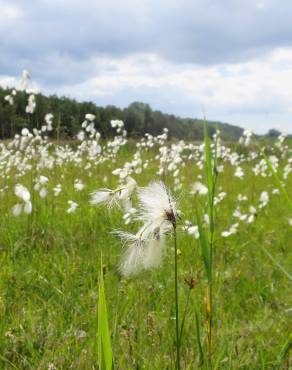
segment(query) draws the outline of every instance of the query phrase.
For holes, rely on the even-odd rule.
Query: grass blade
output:
[[[199,311],[196,305],[195,306],[195,312],[196,330],[196,336],[199,350],[200,360],[200,364],[201,366],[204,362],[204,354],[202,345],[201,340],[200,324]]]
[[[213,193],[213,188],[214,184],[213,181],[212,160],[211,150],[210,146],[210,142],[208,134],[207,124],[205,122],[204,127],[204,133],[205,153],[205,167],[207,180],[208,194],[209,208],[209,212],[211,211],[212,207],[213,199],[212,201]]]
[[[107,311],[105,294],[104,285],[102,263],[102,258],[101,261],[101,266],[99,282],[99,289],[98,312],[98,361],[100,370],[111,370],[113,363],[111,343]]]
[[[199,237],[201,249],[201,252],[206,272],[207,277],[209,282],[211,281],[211,272],[210,255],[208,239],[204,228],[202,222],[202,217],[200,213],[200,211],[197,206],[196,209],[196,214],[198,227],[199,233]]]

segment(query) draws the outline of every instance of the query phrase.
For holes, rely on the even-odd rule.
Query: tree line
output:
[[[4,99],[6,95],[11,94],[11,89],[0,88],[0,138],[3,139],[13,137],[16,133],[20,133],[22,128],[26,127],[30,129],[36,128],[40,129],[44,122],[44,115],[51,112],[54,116],[52,137],[57,135],[56,130],[57,126],[59,130],[58,134],[60,138],[65,140],[74,138],[80,130],[81,125],[86,113],[93,113],[96,117],[96,127],[103,137],[109,137],[115,134],[110,125],[110,120],[115,119],[123,120],[129,136],[133,138],[140,137],[146,133],[154,135],[162,134],[163,128],[169,129],[169,137],[187,140],[201,140],[203,137],[203,120],[194,118],[181,118],[171,114],[167,114],[157,110],[152,110],[149,104],[138,102],[134,102],[124,109],[119,108],[113,105],[109,105],[105,107],[101,107],[92,102],[79,102],[75,100],[64,96],[60,97],[55,95],[47,96],[40,94],[36,94],[36,107],[33,114],[26,113],[25,109],[28,101],[28,94],[23,91],[17,91],[17,93],[13,98],[14,102],[11,106],[8,101]],[[226,140],[238,140],[243,131],[241,128],[224,123],[212,121],[208,121],[209,132],[210,136],[214,134],[217,127],[220,129],[222,138]]]

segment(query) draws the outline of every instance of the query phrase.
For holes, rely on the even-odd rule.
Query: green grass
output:
[[[51,363],[58,369],[98,369],[97,335],[98,331],[98,290],[102,253],[104,268],[104,284],[113,360],[115,369],[173,369],[175,365],[175,340],[174,336],[175,310],[173,287],[173,241],[169,239],[167,256],[160,268],[152,271],[145,271],[130,279],[123,279],[117,271],[122,250],[121,242],[110,232],[115,229],[133,229],[123,224],[121,210],[110,210],[89,206],[89,192],[101,187],[116,187],[116,177],[111,174],[112,170],[127,161],[133,153],[133,147],[124,147],[118,157],[118,163],[105,163],[93,169],[91,178],[84,167],[70,164],[50,170],[44,169],[39,173],[49,177],[49,195],[44,201],[34,194],[33,214],[14,218],[10,211],[16,200],[13,191],[13,175],[1,180],[1,188],[7,184],[10,190],[1,194],[0,211],[0,317],[0,369],[48,369]],[[291,251],[292,229],[286,221],[292,214],[283,195],[273,195],[269,204],[259,213],[255,223],[249,225],[242,223],[237,234],[227,239],[221,238],[221,232],[232,224],[232,213],[236,207],[238,193],[246,194],[250,200],[245,205],[255,204],[261,192],[275,187],[272,177],[255,177],[251,170],[252,163],[242,165],[246,173],[244,181],[233,177],[234,168],[227,166],[223,174],[219,174],[217,186],[228,194],[216,209],[213,270],[213,367],[219,369],[288,369],[292,367],[291,333],[292,323],[292,305],[291,282],[263,251],[263,246],[286,271],[292,272],[292,255]],[[202,350],[206,352],[205,309],[206,276],[200,253],[199,241],[185,234],[178,228],[177,239],[179,251],[178,274],[180,318],[185,317],[181,348],[181,369],[197,369],[200,363],[200,349],[198,345],[198,327],[202,338]],[[196,223],[195,200],[188,190],[199,174],[205,174],[188,162],[181,172],[184,186],[182,191],[177,193],[184,218]],[[145,185],[156,178],[157,165],[155,161],[141,174],[133,176],[140,185]],[[75,200],[80,205],[74,214],[66,214],[68,200]],[[87,187],[78,194],[73,187],[75,178],[81,179]],[[63,192],[55,199],[50,190],[58,183],[62,184]],[[16,180],[31,189],[31,175]],[[291,198],[292,179],[290,175],[286,188]],[[191,278],[196,282],[192,290],[185,281]],[[173,179],[167,175],[167,184],[171,189]],[[153,158],[151,150],[145,156]],[[201,197],[201,204],[208,200]]]

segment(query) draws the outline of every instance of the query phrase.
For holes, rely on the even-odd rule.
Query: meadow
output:
[[[158,136],[147,135],[139,141],[129,141],[121,121],[109,122],[116,131],[116,137],[101,140],[94,127],[94,116],[88,114],[82,124],[77,143],[71,145],[52,143],[49,139],[51,117],[46,117],[46,127],[32,132],[24,128],[12,141],[0,144],[0,220],[0,277],[0,368],[7,369],[112,369],[100,359],[109,348],[114,369],[292,369],[292,308],[291,281],[292,257],[291,248],[292,226],[291,192],[292,150],[282,135],[273,143],[263,145],[253,140],[251,133],[246,131],[239,143],[221,143],[219,131],[212,139],[205,138],[205,143],[168,142],[166,130]],[[153,188],[153,181],[167,191],[174,213],[176,235],[169,226],[159,231],[162,244],[157,247],[162,255],[152,251],[151,260],[146,263],[144,254],[128,261],[123,231],[135,235],[141,224],[137,211],[143,192]],[[103,277],[107,315],[100,316],[99,308],[101,277]],[[109,331],[107,349],[100,342],[101,329],[108,326]],[[203,249],[212,243],[212,261],[206,261]],[[211,263],[212,303],[210,297],[208,267]],[[176,320],[178,316],[179,342],[176,335]],[[180,365],[176,361],[178,342]],[[152,206],[156,207],[155,190]]]

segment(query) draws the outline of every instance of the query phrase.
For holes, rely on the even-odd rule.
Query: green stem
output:
[[[179,313],[178,292],[178,265],[177,244],[177,240],[176,225],[174,222],[173,227],[174,247],[175,259],[174,257],[175,267],[175,274],[174,278],[175,288],[175,303],[176,323],[176,369],[179,370],[181,369],[180,364],[180,343],[179,322]]]

